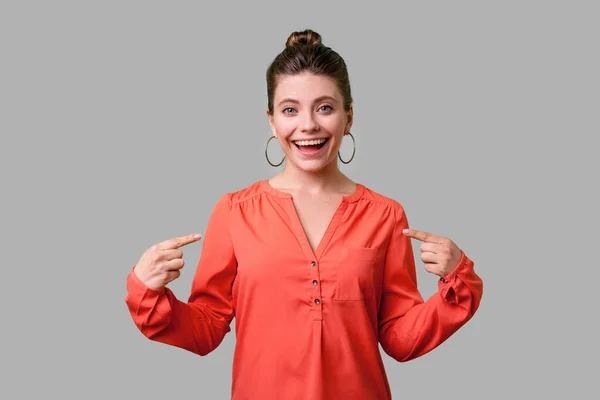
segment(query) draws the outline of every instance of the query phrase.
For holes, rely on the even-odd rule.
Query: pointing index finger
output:
[[[158,244],[159,249],[176,249],[178,248],[194,242],[201,238],[201,234],[192,234],[184,236],[178,237],[166,240]]]
[[[425,242],[438,243],[442,243],[441,239],[439,236],[426,232],[416,230],[412,229],[404,229],[403,232],[405,235],[416,239]]]

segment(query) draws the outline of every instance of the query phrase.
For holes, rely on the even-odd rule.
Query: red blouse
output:
[[[137,327],[149,339],[182,348],[203,356],[215,349],[230,330],[230,322],[236,316],[236,344],[233,362],[232,399],[322,400],[339,399],[391,399],[390,389],[378,345],[391,357],[401,362],[416,358],[437,347],[469,320],[478,308],[483,292],[482,280],[473,270],[474,263],[463,253],[460,263],[445,279],[438,282],[439,292],[424,301],[417,288],[415,264],[410,238],[402,234],[402,229],[409,227],[406,215],[400,203],[358,184],[356,192],[343,198],[316,250],[312,250],[297,213],[291,195],[274,189],[267,180],[261,180],[241,190],[223,195],[212,211],[203,237],[202,248],[188,302],[179,301],[170,289],[153,290],[145,286],[132,271],[128,274],[126,303]]]

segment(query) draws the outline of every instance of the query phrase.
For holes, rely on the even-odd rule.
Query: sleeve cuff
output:
[[[444,300],[451,304],[458,304],[457,294],[454,288],[457,279],[457,275],[461,273],[465,269],[469,263],[472,263],[463,251],[461,249],[461,258],[458,264],[453,271],[444,277],[441,277],[438,282],[438,289],[441,296]]]

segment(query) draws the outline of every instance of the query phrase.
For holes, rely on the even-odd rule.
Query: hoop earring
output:
[[[271,166],[276,167],[280,166],[284,161],[285,159],[285,154],[283,157],[281,161],[277,164],[273,164],[270,160],[268,156],[268,148],[269,142],[276,136],[272,136],[268,139],[265,150],[265,154],[267,161]]]
[[[339,150],[338,152],[338,156],[341,162],[342,162],[345,164],[347,164],[351,162],[354,157],[356,151],[356,147],[355,140],[353,136],[350,132],[348,132],[348,136],[349,134],[353,141],[353,150],[351,158],[347,161],[346,161],[342,159]]]

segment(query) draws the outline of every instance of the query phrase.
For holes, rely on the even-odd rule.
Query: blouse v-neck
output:
[[[290,218],[293,220],[295,233],[301,244],[305,254],[318,261],[321,257],[330,240],[337,228],[345,211],[349,204],[353,203],[359,200],[364,192],[365,188],[362,184],[356,182],[356,190],[351,195],[343,195],[334,213],[330,219],[325,231],[314,250],[311,245],[306,232],[302,223],[297,209],[294,203],[294,199],[292,194],[277,189],[272,186],[267,178],[260,181],[261,188],[267,193],[281,199],[286,200]]]

